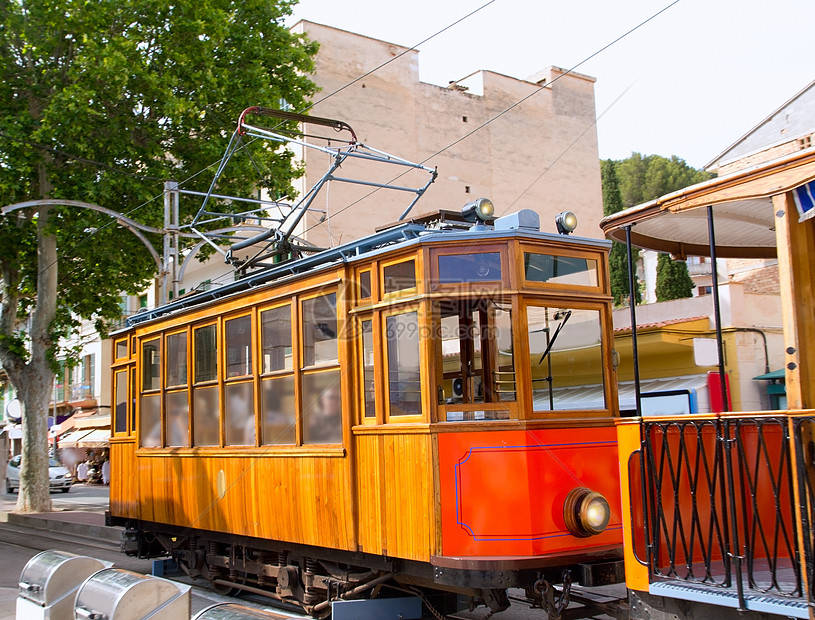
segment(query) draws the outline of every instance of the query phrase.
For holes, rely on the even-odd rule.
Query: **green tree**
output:
[[[635,152],[628,158],[615,162],[615,170],[617,174],[623,207],[626,208],[649,201],[691,185],[713,178],[713,174],[692,168],[682,159],[676,156],[668,158],[657,155],[643,155]],[[682,261],[667,261],[660,258],[657,265],[657,297],[659,301],[692,296],[692,281],[689,276],[686,263]],[[669,295],[679,296],[660,298],[660,290]]]
[[[308,77],[317,45],[289,32],[282,24],[293,3],[286,0],[101,0],[95,3],[76,0],[0,0],[0,194],[5,205],[31,200],[70,199],[101,205],[154,225],[162,224],[162,203],[149,200],[161,191],[161,179],[190,179],[184,188],[205,191],[213,173],[198,174],[220,158],[241,110],[250,105],[277,106],[282,100],[300,110],[315,89]],[[137,239],[99,213],[48,204],[12,212],[0,219],[0,257],[2,304],[0,319],[0,360],[23,405],[23,462],[17,511],[49,511],[46,414],[61,339],[74,329],[78,318],[97,320],[98,329],[119,316],[119,292],[137,292],[154,273],[154,262]],[[218,185],[221,193],[239,193],[263,187],[277,194],[290,193],[294,169],[290,152],[257,146],[250,157],[234,158]],[[190,200],[184,206],[194,212],[199,207]]]
[[[692,168],[682,159],[676,156],[668,158],[657,155],[645,155],[635,152],[630,157],[616,162],[616,168],[623,205],[626,208],[652,200],[658,197],[697,183],[713,178],[713,174]]]
[[[667,254],[661,252],[658,256],[656,286],[655,292],[657,301],[665,301],[684,298],[691,297],[694,284],[688,272],[686,261],[675,261]]]
[[[630,298],[628,270],[628,261],[626,245],[615,241],[610,251],[609,264],[611,291],[615,305],[620,306]],[[603,198],[603,211],[605,216],[624,210],[615,167],[615,162],[611,160],[601,160],[601,175]],[[642,303],[638,280],[635,273],[635,284],[634,288],[636,304]],[[634,261],[638,259],[639,251],[635,249],[632,254]]]

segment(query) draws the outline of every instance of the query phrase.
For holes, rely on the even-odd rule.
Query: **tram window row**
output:
[[[607,410],[604,330],[602,305],[598,299],[597,259],[525,251],[521,265],[526,292],[510,291],[506,250],[463,255],[437,251],[429,283],[417,278],[417,260],[404,258],[354,270],[354,284],[323,283],[309,291],[247,306],[227,306],[181,323],[169,321],[162,327],[113,343],[117,360],[114,370],[114,435],[137,435],[139,448],[304,446],[321,445],[341,447],[344,418],[355,424],[462,422],[521,419],[560,411]],[[586,300],[579,303],[552,303],[541,286],[567,285]],[[483,291],[467,287],[473,283],[483,284]],[[337,302],[350,294],[350,304]]]

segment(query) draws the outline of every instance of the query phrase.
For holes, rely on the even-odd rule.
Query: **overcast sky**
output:
[[[600,158],[625,158],[633,151],[681,157],[694,167],[702,167],[815,78],[815,54],[812,50],[815,30],[815,0],[682,0],[633,33],[575,69],[596,78],[595,88]],[[490,5],[418,48],[421,80],[442,86],[482,68],[523,79],[550,65],[570,69],[667,5],[672,0],[494,0]],[[300,0],[289,23],[305,19],[411,47],[487,2],[483,0]]]

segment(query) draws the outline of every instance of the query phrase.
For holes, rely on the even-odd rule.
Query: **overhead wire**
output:
[[[554,79],[513,103],[466,134],[445,146],[419,162],[424,165],[430,160],[455,146],[490,124],[510,111],[567,75],[571,74],[578,68],[650,22],[680,2],[680,0],[674,0],[665,6],[592,53],[562,73],[558,74]],[[559,161],[582,137],[589,130],[596,125],[600,118],[630,90],[630,85],[577,137],[527,188],[507,209],[513,205]],[[335,211],[320,221],[304,229],[300,235],[304,235],[334,217],[350,209],[378,192],[381,188],[377,187],[345,206]],[[392,184],[410,171],[406,171],[399,174],[388,181],[385,185]],[[482,5],[479,10],[492,2]],[[441,30],[437,34],[444,32],[446,28]],[[382,64],[379,68],[387,64],[387,62]],[[333,93],[340,92],[342,88]]]
[[[564,77],[572,73],[579,67],[633,33],[681,1],[682,0],[674,0],[658,11],[617,37],[565,71],[559,74],[552,80],[546,84],[542,85],[528,94],[511,104],[470,131],[427,157],[420,162],[422,165],[460,143],[512,110]],[[382,189],[377,187],[366,194],[334,212],[332,217],[336,216],[353,207]],[[385,185],[392,184],[408,172],[403,172],[389,180]],[[303,231],[303,235],[318,226],[321,221]]]

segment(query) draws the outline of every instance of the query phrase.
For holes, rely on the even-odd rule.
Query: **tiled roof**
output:
[[[693,322],[704,319],[708,319],[708,316],[698,316],[694,317],[690,317],[671,319],[657,322],[645,323],[638,323],[637,326],[638,331],[649,329],[658,329],[664,327],[685,323]],[[631,332],[631,326],[627,326],[625,327],[615,328],[613,333],[622,333]]]

